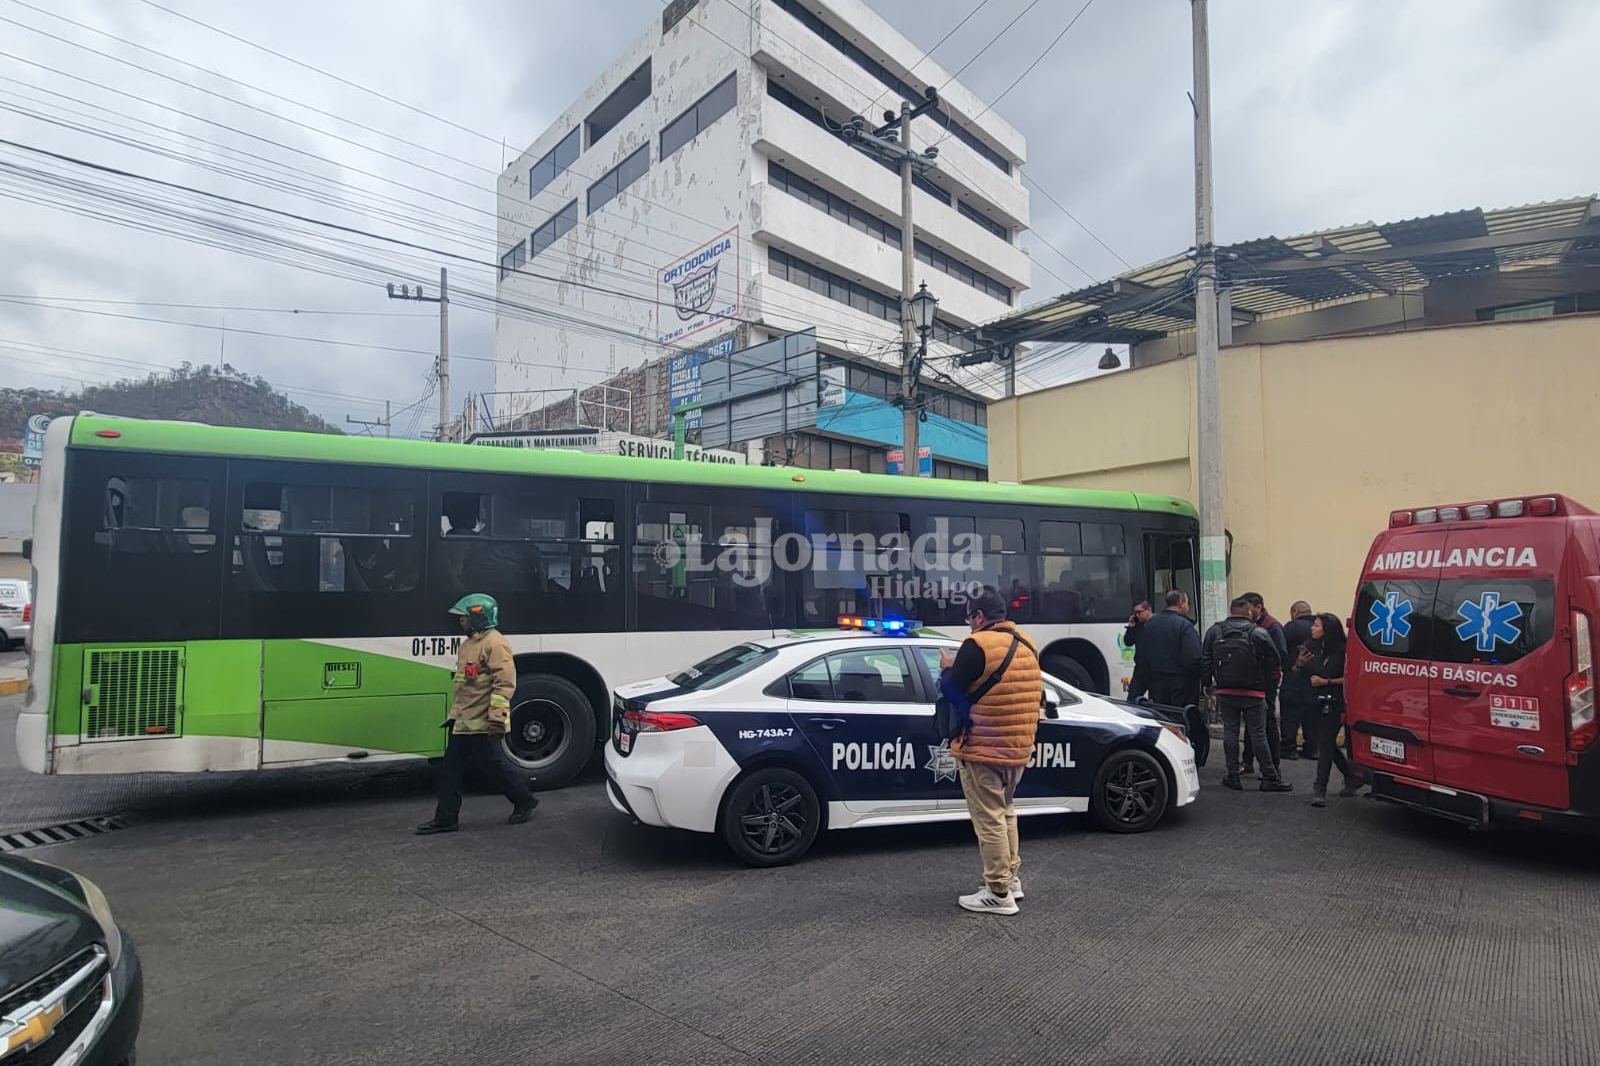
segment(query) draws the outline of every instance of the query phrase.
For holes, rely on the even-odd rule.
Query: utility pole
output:
[[[895,164],[900,174],[902,197],[902,280],[901,303],[902,347],[900,405],[902,409],[903,474],[915,477],[919,472],[921,401],[919,386],[921,356],[913,310],[915,259],[915,242],[913,216],[913,176],[917,168],[926,171],[934,168],[938,152],[934,146],[919,154],[912,148],[909,135],[911,120],[937,106],[937,91],[929,86],[922,102],[917,104],[902,100],[899,113],[885,112],[885,124],[869,133],[863,116],[853,116],[840,132],[845,140],[868,154]]]
[[[388,298],[435,303],[439,305],[439,345],[436,369],[438,379],[439,415],[439,433],[441,441],[445,439],[450,425],[449,385],[448,314],[448,276],[446,268],[441,267],[439,296],[427,297],[421,285],[416,286],[414,293],[409,285],[402,284],[398,289],[392,282],[387,285]]]
[[[384,422],[386,439],[392,438],[392,427],[391,400],[385,399],[385,417]]]
[[[1199,569],[1202,621],[1209,624],[1227,615],[1226,544],[1218,356],[1217,271],[1213,231],[1212,158],[1207,0],[1191,0],[1192,28],[1196,238],[1196,276],[1195,281],[1198,430],[1198,485],[1200,520],[1200,550]]]

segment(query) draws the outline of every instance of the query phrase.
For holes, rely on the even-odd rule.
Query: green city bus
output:
[[[494,595],[519,668],[507,754],[547,788],[566,784],[584,768],[608,733],[613,686],[677,670],[738,642],[778,630],[831,627],[841,614],[897,615],[952,634],[964,632],[961,580],[1001,590],[1054,673],[1091,691],[1123,693],[1132,661],[1119,639],[1132,602],[1178,587],[1194,593],[1197,522],[1185,501],[1125,493],[242,429],[85,415],[53,421],[47,433],[31,547],[36,611],[28,690],[16,733],[21,764],[39,773],[203,772],[440,755],[458,634],[446,609],[467,591]],[[858,549],[864,536],[914,539],[937,532],[967,535],[982,561],[954,574],[950,553],[919,556],[911,575],[887,573],[890,560]],[[811,566],[797,571],[783,558],[785,533],[796,548],[819,545]],[[735,559],[695,565],[726,545],[745,545]]]

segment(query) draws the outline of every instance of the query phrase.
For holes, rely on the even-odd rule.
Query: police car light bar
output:
[[[921,625],[920,621],[900,619],[879,619],[850,615],[839,616],[838,624],[841,629],[855,629],[886,634],[898,634],[916,630]]]

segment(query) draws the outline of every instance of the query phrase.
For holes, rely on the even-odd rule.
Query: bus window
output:
[[[1023,523],[1020,519],[980,518],[976,522],[982,571],[968,576],[968,580],[980,580],[985,586],[993,588],[1008,602],[1008,618],[1019,621],[1029,619],[1033,612],[1033,595],[1030,560],[1026,553]]]
[[[411,492],[340,485],[314,485],[253,482],[245,485],[239,532],[234,539],[233,570],[251,592],[365,593],[410,591],[417,586],[419,561],[412,535],[413,511]]]
[[[1123,527],[1116,523],[1040,521],[1039,525],[1041,593],[1038,621],[1065,622],[1106,621],[1125,616],[1134,595],[1132,566],[1127,554]]]
[[[440,539],[435,551],[434,580],[448,598],[477,592],[494,596],[501,605],[501,628],[508,632],[584,632],[619,628],[622,623],[622,602],[617,577],[614,502],[608,499],[578,498],[564,494],[448,491],[441,495]]]
[[[759,629],[782,623],[785,616],[783,572],[773,565],[772,544],[779,534],[776,509],[742,504],[693,504],[643,501],[637,505],[632,571],[640,628],[648,630],[675,629]]]
[[[904,584],[915,572],[890,565],[896,561],[898,541],[910,546],[908,516],[894,511],[838,510],[808,510],[804,512],[804,534],[810,544],[810,565],[803,570],[802,621],[805,626],[834,625],[839,615],[856,614],[906,617],[911,605],[904,593]]]

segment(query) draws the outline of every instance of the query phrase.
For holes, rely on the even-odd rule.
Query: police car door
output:
[[[790,675],[788,711],[830,774],[839,797],[849,813],[867,815],[931,812],[940,808],[940,800],[961,795],[954,763],[942,749],[934,727],[932,694],[915,674],[907,650],[899,645],[862,642],[856,647],[823,655]]]

